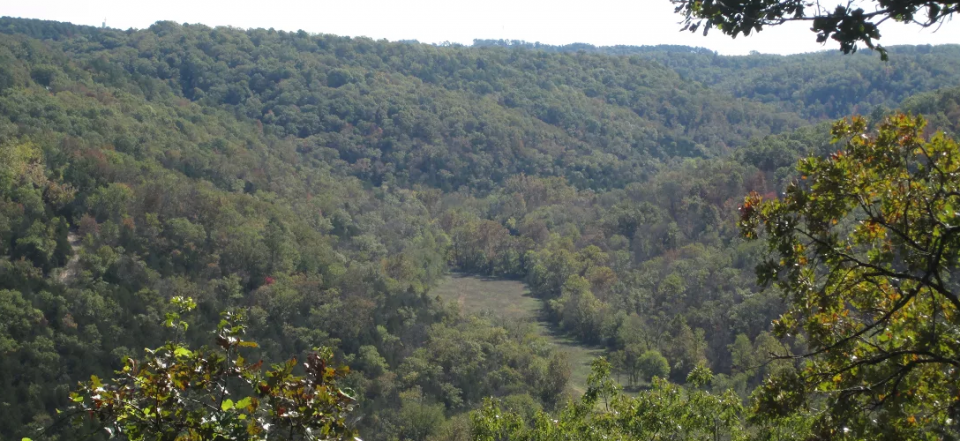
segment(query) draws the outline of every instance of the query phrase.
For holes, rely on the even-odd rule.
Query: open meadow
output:
[[[532,323],[539,334],[567,355],[572,369],[569,387],[577,394],[584,393],[587,378],[590,372],[590,362],[603,354],[602,349],[586,346],[569,337],[560,334],[545,321],[540,318],[543,301],[532,296],[524,284],[518,281],[472,276],[461,274],[453,274],[441,282],[431,293],[438,296],[446,302],[457,304],[467,314],[488,316],[502,321],[513,320],[527,320]]]

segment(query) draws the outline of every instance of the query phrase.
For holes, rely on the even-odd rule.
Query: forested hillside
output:
[[[368,440],[468,439],[468,412],[492,395],[518,410],[560,409],[569,397],[569,364],[530,329],[467,316],[429,291],[450,269],[523,280],[546,306],[544,313],[557,329],[604,350],[624,385],[647,389],[654,374],[682,384],[698,364],[714,371],[713,389],[733,389],[743,399],[774,366],[754,363],[780,344],[768,328],[785,307],[778,291],[758,289],[754,269],[763,245],[738,239],[737,207],[745,194],[776,195],[794,175],[797,158],[832,153],[829,129],[821,120],[856,112],[871,113],[873,122],[897,106],[929,115],[936,127],[956,131],[958,103],[955,78],[960,75],[960,51],[956,47],[896,48],[888,65],[866,56],[729,57],[673,47],[620,53],[493,47],[445,47],[258,29],[244,30],[160,22],[147,29],[125,31],[3,17],[0,21],[0,411],[0,439],[82,439],[58,421],[76,382],[123,367],[122,357],[138,355],[172,337],[162,323],[174,296],[192,297],[198,304],[185,339],[192,344],[206,344],[222,310],[239,306],[249,310],[249,332],[261,345],[247,356],[275,362],[324,346],[354,369],[344,380],[359,400],[358,430]]]
[[[580,44],[564,46],[551,46],[499,40],[476,40],[474,46],[519,48],[562,53],[582,52],[641,57],[657,61],[678,73],[684,80],[697,82],[733,96],[776,105],[778,109],[796,112],[808,119],[834,119],[854,114],[870,115],[873,111],[896,108],[902,100],[918,93],[958,84],[960,77],[960,45],[926,46],[895,46],[887,48],[890,58],[888,62],[881,61],[875,52],[867,50],[849,56],[833,51],[785,56],[755,54],[748,56],[722,56],[706,49],[681,46],[628,46],[598,47]]]

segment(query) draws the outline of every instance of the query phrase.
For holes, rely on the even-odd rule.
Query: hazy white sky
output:
[[[122,29],[147,27],[158,20],[170,20],[182,23],[201,23],[212,26],[228,25],[243,28],[271,28],[395,40],[412,39],[430,43],[447,41],[468,44],[474,39],[515,39],[552,44],[582,42],[598,45],[637,45],[678,44],[707,47],[724,54],[745,54],[751,51],[786,54],[837,48],[833,44],[818,45],[807,24],[796,23],[768,29],[758,35],[734,40],[717,32],[706,36],[679,32],[678,18],[669,0],[455,0],[237,0],[227,1],[195,0],[1,0],[0,15],[53,20],[99,26],[106,17],[107,26]],[[937,32],[897,23],[884,24],[881,28],[883,45],[960,43],[960,20],[946,24]]]

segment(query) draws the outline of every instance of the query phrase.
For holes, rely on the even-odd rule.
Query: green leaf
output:
[[[193,352],[188,349],[184,347],[177,347],[174,351],[174,355],[177,357],[188,357],[192,356]]]
[[[222,402],[221,406],[221,410],[226,411],[233,409],[235,405],[233,401],[229,399],[227,399]]]
[[[251,397],[246,397],[236,402],[235,407],[239,409],[246,409],[251,403]]]

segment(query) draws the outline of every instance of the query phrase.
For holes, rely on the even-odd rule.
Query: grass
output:
[[[530,295],[529,291],[523,283],[509,280],[453,274],[446,279],[431,292],[447,302],[458,304],[466,314],[488,316],[516,320],[528,320],[536,323],[537,332],[554,345],[559,350],[566,353],[572,369],[570,383],[571,390],[581,395],[585,390],[586,381],[590,371],[590,364],[593,359],[604,354],[602,349],[586,346],[569,337],[560,334],[546,322],[539,319],[543,301]]]

